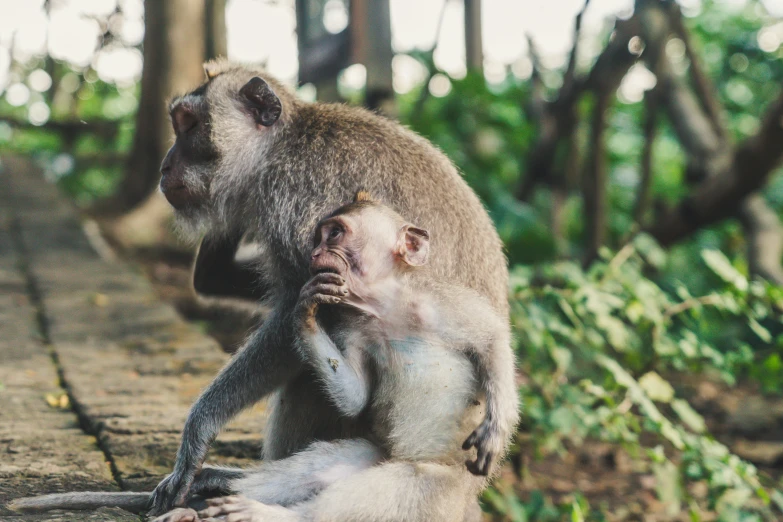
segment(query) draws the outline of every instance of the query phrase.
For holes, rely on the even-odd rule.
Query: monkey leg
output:
[[[378,447],[363,438],[330,442],[315,442],[305,450],[285,459],[263,463],[259,468],[247,471],[243,478],[231,481],[231,490],[251,499],[267,504],[289,506],[308,500],[330,485],[351,475],[362,471],[380,462],[383,456]]]
[[[451,522],[459,521],[476,522],[478,513],[476,497],[485,484],[485,480],[470,473],[461,464],[449,465],[424,462],[387,462],[346,477],[333,483],[310,501],[291,508],[300,514],[302,520],[321,522]]]
[[[209,507],[199,512],[197,522],[214,522],[230,520],[232,522],[300,522],[301,518],[295,511],[279,506],[263,504],[257,501],[240,496],[230,496],[212,499],[208,503]],[[167,522],[180,522],[177,518],[177,521],[164,521]],[[191,522],[188,520],[182,520],[182,522]]]
[[[290,328],[288,317],[293,304],[282,300],[267,319],[216,377],[192,407],[186,421],[173,472],[158,485],[153,493],[152,505],[149,515],[157,516],[183,504],[212,442],[225,423],[246,407],[254,403],[283,384],[297,373],[301,365],[291,345]]]
[[[336,480],[313,499],[287,508],[277,505],[268,505],[243,496],[234,496],[208,500],[208,508],[199,512],[202,521],[225,520],[240,522],[451,522],[459,521],[477,522],[480,518],[476,497],[484,484],[483,480],[471,474],[461,465],[444,465],[428,463],[388,462],[372,467]]]

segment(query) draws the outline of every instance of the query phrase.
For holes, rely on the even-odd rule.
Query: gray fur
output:
[[[316,395],[308,398],[297,392],[314,376],[304,372],[291,345],[290,314],[296,301],[295,291],[307,280],[312,228],[323,215],[350,199],[360,187],[432,233],[432,263],[425,269],[435,278],[456,282],[485,296],[501,317],[507,323],[507,267],[500,240],[485,210],[448,159],[427,141],[393,122],[363,110],[338,105],[302,104],[280,84],[256,69],[223,62],[213,65],[216,74],[201,91],[208,113],[210,140],[217,152],[207,163],[190,164],[181,152],[172,154],[172,164],[188,174],[209,172],[209,197],[190,206],[184,217],[209,229],[208,236],[232,237],[254,230],[267,255],[263,269],[276,307],[272,317],[254,334],[193,407],[185,427],[174,473],[157,488],[153,513],[162,513],[176,501],[182,502],[192,477],[206,454],[208,446],[224,423],[240,410],[276,390],[275,409],[267,431],[264,459],[276,461],[303,449],[312,441],[365,436],[368,429],[361,419],[347,419]],[[238,91],[255,76],[263,78],[283,104],[280,119],[270,127],[259,127],[245,108]],[[187,145],[186,138],[179,137],[175,147]],[[301,386],[287,386],[295,378]]]
[[[319,218],[350,199],[358,189],[368,190],[375,198],[432,232],[431,263],[424,269],[432,278],[449,281],[475,291],[491,304],[505,330],[508,324],[507,264],[498,235],[483,206],[449,160],[428,141],[396,123],[362,109],[336,105],[302,103],[281,84],[256,68],[221,62],[210,64],[210,79],[204,86],[171,104],[189,103],[200,122],[192,130],[178,135],[162,166],[166,188],[184,185],[186,199],[169,190],[166,195],[175,207],[182,230],[195,238],[206,232],[204,243],[223,244],[248,233],[266,252],[259,271],[267,299],[275,305],[270,315],[196,401],[186,422],[173,473],[156,487],[151,513],[160,514],[183,504],[210,445],[224,424],[241,410],[273,392],[273,412],[267,426],[263,454],[266,461],[283,459],[303,450],[316,440],[328,441],[371,436],[367,418],[342,416],[322,391],[315,375],[305,369],[293,346],[291,318],[298,291],[307,280],[312,230]],[[283,106],[279,120],[269,127],[259,126],[238,92],[255,76],[264,79]],[[375,480],[388,468],[390,487],[414,474],[407,465],[390,463],[364,470]],[[342,479],[317,496],[318,501],[340,503],[328,490],[346,482]],[[485,482],[479,479],[476,487],[442,488],[472,495]]]

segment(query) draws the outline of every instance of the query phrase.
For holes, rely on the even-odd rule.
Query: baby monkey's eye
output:
[[[343,231],[338,227],[335,227],[331,228],[328,235],[328,239],[332,240],[336,240],[337,239],[341,236]]]

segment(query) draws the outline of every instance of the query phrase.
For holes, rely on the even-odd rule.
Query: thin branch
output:
[[[613,91],[597,94],[591,125],[591,137],[589,159],[583,184],[583,198],[586,223],[587,243],[585,251],[584,264],[588,265],[597,258],[599,248],[606,243],[607,213],[607,179],[605,133],[607,124],[606,115],[612,98]]]
[[[651,196],[653,151],[657,135],[657,118],[659,106],[660,94],[657,87],[647,91],[644,98],[645,112],[645,118],[643,126],[644,143],[641,158],[641,173],[638,191],[633,213],[633,219],[635,223],[641,224],[649,209]]]
[[[665,310],[663,316],[664,320],[668,320],[673,316],[698,306],[715,306],[720,305],[723,301],[721,297],[717,295],[708,295],[699,297],[692,298],[672,306]]]
[[[615,36],[601,53],[586,78],[576,78],[567,89],[561,88],[557,98],[546,106],[547,117],[543,118],[537,142],[534,146],[523,175],[516,191],[516,198],[522,201],[528,201],[539,183],[551,180],[554,172],[557,147],[560,142],[573,134],[577,123],[576,106],[578,100],[585,91],[592,91],[598,96],[604,92],[614,92],[625,75],[638,57],[630,52],[628,46],[630,39],[638,33],[639,27],[638,21],[633,18],[616,22]]]
[[[102,135],[108,135],[112,137],[117,133],[121,121],[110,120],[90,119],[89,121],[79,120],[51,120],[41,126],[34,125],[26,120],[10,117],[3,117],[3,120],[13,128],[22,129],[32,129],[50,131],[66,134],[94,133]]]
[[[578,59],[579,42],[580,42],[582,22],[583,16],[590,3],[590,0],[585,0],[584,6],[576,16],[573,34],[574,42],[570,53],[567,67],[564,76],[562,90],[568,90],[572,88],[575,81],[576,63]]]
[[[701,104],[709,119],[714,131],[722,141],[727,141],[727,132],[722,115],[723,111],[721,104],[715,95],[716,90],[710,79],[705,74],[700,60],[693,50],[693,44],[689,32],[684,24],[681,9],[673,2],[669,10],[669,18],[674,32],[684,43],[686,56],[690,63],[690,76],[693,87]]]
[[[607,274],[611,272],[615,272],[635,253],[636,249],[634,245],[630,243],[628,243],[621,248],[610,261],[608,264]]]
[[[723,142],[715,131],[711,122],[703,110],[699,101],[683,80],[682,75],[675,73],[664,49],[671,36],[670,17],[664,10],[660,2],[644,2],[643,7],[639,9],[642,30],[647,46],[644,54],[647,67],[656,74],[657,84],[662,101],[665,105],[675,133],[689,156],[689,162],[696,168],[708,171],[716,166],[709,163],[724,152],[724,158],[730,154],[723,146]]]
[[[524,105],[525,112],[528,118],[541,125],[547,109],[547,103],[544,94],[544,86],[541,71],[541,61],[535,45],[530,35],[527,36],[528,50],[532,68],[530,80],[530,95]]]
[[[694,189],[691,193],[676,206],[666,211],[648,231],[664,247],[685,239],[701,228],[712,224],[734,215],[744,198],[763,187],[772,171],[783,161],[783,149],[780,145],[783,141],[783,93],[770,107],[757,134],[743,143],[734,155],[731,167],[717,175],[708,178]]]
[[[747,198],[742,203],[738,212],[738,216],[743,226],[747,243],[747,256],[750,273],[761,277],[778,285],[783,285],[783,267],[780,262],[783,257],[783,227],[776,213],[769,207],[761,194],[757,193]]]
[[[439,38],[443,24],[447,7],[450,0],[444,0],[443,5],[441,9],[436,27],[434,39],[432,46],[425,54],[429,55],[430,62],[427,68],[427,76],[424,81],[420,92],[413,109],[412,114],[414,118],[418,118],[422,115],[423,107],[430,95],[429,84],[433,77],[438,71],[434,64],[434,53],[439,43]]]

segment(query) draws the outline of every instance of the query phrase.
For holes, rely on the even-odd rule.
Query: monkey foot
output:
[[[297,522],[299,518],[294,511],[278,506],[271,506],[240,496],[229,496],[211,499],[207,501],[209,507],[199,512],[202,522],[224,521],[229,522]]]
[[[200,522],[199,516],[195,510],[188,508],[177,508],[156,518],[151,522]]]

